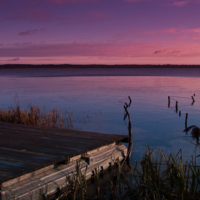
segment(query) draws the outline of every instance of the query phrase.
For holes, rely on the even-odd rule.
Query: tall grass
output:
[[[46,127],[53,128],[66,128],[73,129],[73,121],[72,123],[73,116],[73,112],[71,111],[67,111],[64,113],[59,113],[57,109],[55,107],[49,112],[44,109],[42,112],[39,107],[40,106],[30,106],[29,109],[20,109],[18,98],[16,96],[15,103],[16,103],[15,107],[10,107],[7,109],[1,109],[0,107],[0,121],[8,122],[13,123],[20,124],[33,125]]]
[[[92,198],[88,196],[88,189],[87,184],[83,183],[83,177],[80,171],[75,173],[76,180],[71,184],[75,187],[70,186],[65,191],[66,195],[62,195],[59,199],[122,199],[151,200],[196,200],[200,198],[200,170],[199,166],[196,166],[193,161],[183,164],[182,156],[182,152],[181,150],[175,155],[166,156],[162,150],[157,151],[148,147],[141,162],[136,163],[129,168],[126,165],[122,170],[119,161],[116,166],[110,170],[110,177],[108,183],[99,184],[99,176],[95,175],[94,179],[96,188],[96,195]]]
[[[84,126],[85,125],[89,122],[90,122],[90,117],[89,110],[86,114],[83,110],[83,114],[78,114],[76,118],[73,113],[70,109],[66,109],[61,111],[56,109],[56,107],[53,107],[52,110],[48,111],[44,108],[42,111],[39,106],[30,105],[27,109],[22,109],[21,110],[17,94],[14,98],[15,102],[15,106],[11,106],[6,109],[4,109],[0,108],[0,121],[8,122],[18,124],[33,125],[51,128],[73,129],[74,129],[74,125],[78,124],[79,125],[79,129],[81,129],[80,125]]]
[[[19,124],[33,125],[40,126],[58,128],[65,128],[65,123],[64,125],[65,120],[63,115],[62,114],[60,115],[55,107],[49,112],[45,111],[41,112],[39,107],[33,106],[31,106],[29,110],[25,109],[20,110],[20,108],[18,105],[16,108],[10,107],[8,109],[4,110],[5,109],[0,109],[0,121],[9,122]],[[72,116],[71,112],[70,114],[70,118]]]
[[[45,108],[41,110],[39,106],[35,106],[30,104],[27,109],[22,109],[21,110],[19,101],[18,96],[16,93],[14,97],[14,102],[15,102],[14,106],[11,106],[6,109],[4,109],[0,108],[0,121],[8,122],[12,123],[30,125],[42,126],[44,127],[53,128],[74,129],[74,125],[78,125],[79,130],[83,128],[79,125],[85,126],[89,121],[90,123],[90,115],[89,111],[85,112],[84,110],[82,114],[78,113],[75,117],[73,111],[65,109],[61,111],[61,110],[58,111],[55,106],[51,109],[53,110],[47,111]]]
[[[132,175],[134,182],[132,192],[128,195],[138,199],[154,199],[152,200],[161,199],[173,199],[188,200],[199,199],[200,179],[200,170],[199,166],[196,166],[193,161],[183,164],[182,155],[182,149],[175,156],[169,155],[171,156],[166,156],[162,150],[159,150],[159,152],[155,153],[156,152],[148,147],[147,146],[147,150],[141,162],[136,164],[132,169]]]

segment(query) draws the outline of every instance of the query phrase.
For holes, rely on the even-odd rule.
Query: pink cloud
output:
[[[55,4],[59,4],[72,3],[81,3],[88,2],[97,1],[95,0],[46,0],[47,3]]]
[[[175,0],[168,0],[168,2],[160,4],[166,6],[174,6],[181,7],[186,5],[187,4],[192,2],[199,3],[199,0],[182,0],[184,1],[178,0],[179,1]],[[145,1],[148,2],[154,2],[157,0],[124,0],[125,2],[134,3]],[[160,3],[158,0],[156,1]]]
[[[155,0],[123,0],[126,2],[135,3],[143,1],[145,1],[150,2]]]
[[[176,6],[180,7],[184,6],[189,2],[185,1],[179,1],[175,2],[171,3],[173,4],[168,4],[172,6]]]
[[[166,57],[167,56],[174,56],[172,55],[176,56],[180,56],[178,55],[182,52],[180,51],[174,50],[170,48],[171,49],[166,50],[168,49],[158,50],[153,53],[156,54],[161,55]]]
[[[150,55],[157,49],[162,47],[158,44],[144,43],[126,43],[122,44],[110,43],[80,43],[72,42],[74,43],[62,44],[49,44],[31,45],[27,44],[27,45],[16,44],[12,46],[10,46],[6,48],[0,48],[0,56],[3,57],[9,56],[16,57],[21,57],[34,56],[38,57],[53,56],[110,56],[121,56],[125,57],[130,56],[141,56]]]
[[[169,29],[162,30],[162,32],[166,33],[175,34],[177,33],[177,29],[173,28],[169,28]]]
[[[184,41],[192,39],[189,35],[181,35],[183,36],[179,36],[178,35],[177,40],[184,40]]]
[[[166,52],[166,49],[162,50],[158,50],[153,53],[155,54],[161,54]]]
[[[19,61],[21,59],[19,58],[16,58],[12,59],[7,61]]]
[[[196,28],[198,29],[188,29],[187,32],[194,33],[198,33],[199,35],[200,31],[200,28]]]
[[[18,58],[27,57],[53,57],[51,58],[58,57],[109,57],[107,58],[114,57],[133,58],[141,57],[157,58],[176,58],[195,57],[200,56],[200,44],[196,43],[190,43],[190,42],[183,44],[176,39],[175,42],[151,42],[128,42],[118,43],[114,42],[104,43],[79,43],[75,42],[71,43],[49,44],[40,44],[22,43],[18,43],[11,45],[4,46],[0,47],[0,57],[14,57]]]
[[[190,3],[195,3],[199,4],[200,2],[200,0],[181,0],[183,1],[179,0],[169,0],[169,3],[164,3],[160,5],[169,6],[173,6],[180,7],[185,6]]]
[[[152,0],[124,0],[125,2],[134,3],[146,1],[147,2],[156,2],[160,4],[161,2],[161,5],[166,6],[172,6],[181,7],[186,5],[190,3],[195,3],[199,4],[200,2],[200,0],[170,0],[166,1]]]
[[[165,47],[165,49],[161,49],[154,52],[155,57],[156,56],[163,57],[175,57],[179,58],[194,57],[200,57],[200,44],[189,43],[189,44],[180,45]]]
[[[159,31],[164,33],[171,34],[187,34],[185,33],[189,34],[187,33],[192,34],[199,34],[200,32],[200,28],[192,29],[179,29],[175,28],[177,29],[173,28],[168,29]]]
[[[145,42],[146,41],[150,41],[156,43],[160,42],[161,43],[167,43],[168,45],[185,43],[189,43],[194,42],[199,38],[200,34],[200,28],[192,29],[185,29],[171,28],[167,28],[169,29],[159,30],[142,30],[136,29],[138,30],[133,30],[126,32],[122,32],[114,35],[112,40],[111,41],[119,42],[133,41],[135,41],[135,37],[138,40]]]
[[[158,33],[157,32],[156,30],[150,30],[142,33],[144,34],[142,35],[150,36],[154,36]]]
[[[23,57],[16,63],[23,64],[82,64],[133,64],[189,64],[187,65],[194,64],[199,64],[200,56],[186,57],[180,57],[182,58],[172,56],[170,57],[152,57],[148,56],[142,57],[122,57],[116,56],[118,57],[112,56],[114,57],[104,56],[63,56],[65,57],[60,56],[58,57],[39,57],[41,58],[35,57]],[[7,57],[0,57],[0,64],[13,64],[13,62],[7,60]]]
[[[193,40],[200,40],[200,36],[198,37],[194,37]]]
[[[158,31],[156,30],[150,30],[146,31],[138,29],[134,30],[132,30],[128,32],[124,32],[115,34],[113,37],[115,41],[118,41],[123,39],[132,38],[134,36],[144,37],[149,36],[156,36]]]

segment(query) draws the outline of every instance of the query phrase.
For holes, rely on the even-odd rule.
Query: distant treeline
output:
[[[173,65],[169,64],[161,65],[133,65],[101,65],[95,64],[85,65],[81,65],[63,64],[39,64],[35,65],[31,64],[3,64],[5,65],[0,65],[0,69],[7,68],[16,68],[14,69],[21,68],[58,68],[200,68],[200,65]]]

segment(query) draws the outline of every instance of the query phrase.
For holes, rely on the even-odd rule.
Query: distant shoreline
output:
[[[70,69],[83,68],[93,68],[91,69],[100,68],[107,68],[111,69],[120,68],[130,68],[128,69],[135,68],[200,68],[200,65],[173,65],[169,64],[161,65],[124,65],[98,65],[94,64],[86,65],[82,65],[64,64],[60,64],[56,65],[52,64],[40,64],[42,65],[36,64],[38,65],[30,64],[2,64],[4,65],[0,65],[0,69],[17,69],[21,68],[25,69],[36,68],[46,68],[57,69],[61,68],[65,69],[70,68]]]

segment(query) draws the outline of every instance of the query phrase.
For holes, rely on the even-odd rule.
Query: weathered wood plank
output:
[[[14,134],[10,134],[9,132],[2,131],[1,130],[0,135],[4,135],[2,139],[3,140],[13,141],[13,140],[17,141],[18,140],[22,142],[22,141],[28,144],[29,143],[34,144],[35,142],[39,146],[41,145],[39,144],[51,146],[53,147],[53,145],[59,146],[60,143],[62,146],[67,145],[74,144],[72,143],[76,142],[77,146],[84,145],[88,146],[88,142],[92,142],[94,144],[98,144],[98,143],[110,141],[114,139],[113,137],[111,138],[105,138],[107,137],[101,138],[97,138],[102,141],[98,141],[93,137],[95,136],[88,138],[77,138],[69,136],[56,137],[50,136],[52,137],[45,136],[44,138],[44,135],[38,137],[36,134],[31,133],[30,136],[26,133],[23,134],[19,132]],[[23,136],[26,135],[26,137]]]
[[[72,162],[68,164],[60,166],[56,169],[50,169],[49,171],[30,177],[19,182],[17,178],[2,185],[2,200],[10,199],[14,194],[17,199],[22,200],[35,200],[40,199],[40,194],[47,196],[55,193],[58,188],[61,189],[67,185],[69,180],[73,175],[76,171],[76,162]],[[96,168],[99,172],[102,169],[106,169],[110,166],[109,163],[113,163],[117,159],[122,160],[126,154],[127,150],[124,145],[112,145],[108,147],[99,151],[93,151],[87,155],[95,158],[93,162],[88,165],[83,159],[79,160],[80,168],[82,174],[84,174],[86,179],[90,179],[93,173]],[[109,153],[105,157],[105,151]],[[85,169],[87,165],[87,170]]]
[[[111,134],[106,134],[94,132],[79,131],[75,130],[61,129],[51,129],[42,127],[34,126],[30,126],[15,124],[8,125],[8,123],[0,122],[0,126],[2,131],[6,126],[7,131],[12,129],[15,131],[20,131],[20,132],[24,131],[28,133],[26,134],[34,132],[35,135],[41,133],[44,137],[44,133],[55,136],[55,135],[63,137],[68,136],[78,138],[76,137],[85,138],[93,138],[93,134],[94,134],[100,138],[111,138],[115,137],[116,138],[121,137],[121,135]],[[64,132],[64,136],[63,134]]]
[[[124,140],[128,140],[129,136],[123,135],[97,133],[93,132],[79,131],[60,129],[53,129],[34,126],[30,126],[0,122],[0,173],[0,184],[12,178],[27,174],[45,167],[52,164],[56,166],[62,162],[66,163],[72,158],[80,158],[84,154],[95,149],[101,148],[101,147]]]
[[[17,137],[22,138],[30,138],[34,139],[36,137],[42,139],[47,139],[45,140],[51,139],[55,139],[60,140],[62,137],[62,140],[66,141],[73,140],[94,140],[94,135],[100,139],[103,140],[109,140],[114,138],[117,139],[121,139],[122,136],[117,135],[113,135],[103,134],[92,133],[88,134],[87,135],[79,131],[73,132],[68,132],[66,129],[66,132],[62,133],[57,133],[56,131],[52,131],[40,133],[36,132],[23,131],[18,130],[18,131],[10,129],[1,129],[0,131],[0,135],[6,133],[7,133],[8,137],[15,136],[17,139]]]

